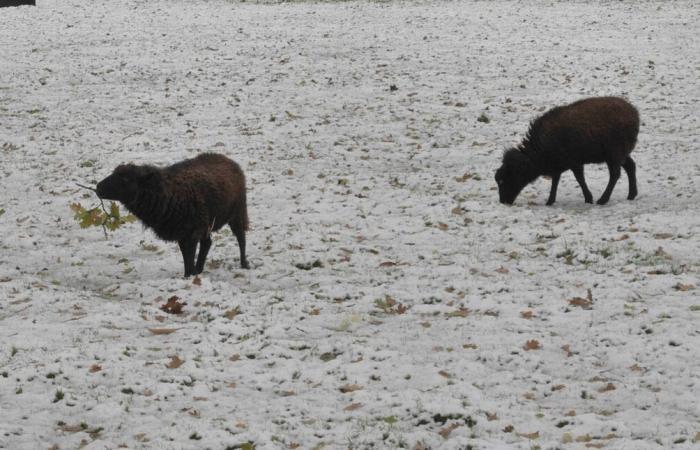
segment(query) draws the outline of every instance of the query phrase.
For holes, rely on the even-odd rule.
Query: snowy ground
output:
[[[692,448],[700,439],[700,240],[698,135],[700,127],[700,9],[695,2],[547,2],[301,3],[270,5],[216,1],[38,1],[38,6],[0,10],[0,449],[73,448],[407,448],[414,449],[587,448],[643,449]],[[248,174],[251,271],[238,269],[238,247],[229,231],[218,233],[201,286],[183,278],[180,252],[137,224],[125,225],[106,240],[99,228],[79,229],[68,204],[95,205],[74,183],[94,183],[123,161],[169,164],[203,151],[220,151],[239,161]],[[643,122],[636,152],[640,197],[629,203],[624,173],[607,207],[586,205],[571,173],[564,174],[555,206],[544,207],[550,182],[542,179],[524,190],[513,208],[498,204],[493,176],[503,150],[519,141],[532,118],[551,106],[602,94],[625,95],[640,109]],[[596,198],[608,181],[605,167],[587,167],[587,178]],[[174,294],[187,304],[182,315],[168,315],[158,307]]]

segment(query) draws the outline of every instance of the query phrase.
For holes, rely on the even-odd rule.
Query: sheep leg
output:
[[[212,243],[211,237],[209,235],[200,240],[199,252],[197,258],[195,274],[199,274],[203,271],[208,253]]]
[[[238,242],[240,253],[240,257],[241,267],[245,269],[249,269],[249,265],[246,258],[246,248],[245,227],[243,224],[239,224],[232,221],[229,225],[233,233],[236,237]]]
[[[553,176],[552,175],[550,194],[548,200],[546,204],[548,206],[552,205],[555,201],[556,199],[557,189],[561,174],[560,173]]]
[[[636,197],[638,193],[637,189],[636,170],[636,166],[632,158],[628,156],[623,163],[622,166],[625,171],[628,178],[629,186],[628,195],[627,199],[632,200]]]
[[[583,165],[575,167],[571,169],[573,173],[583,192],[584,197],[586,203],[593,203],[593,197],[586,183],[584,175],[584,169]]]
[[[602,196],[598,199],[597,204],[602,205],[606,204],[608,202],[614,188],[620,176],[621,169],[619,164],[615,163],[608,162],[608,166],[610,177],[609,182]]]
[[[178,241],[181,252],[183,256],[185,271],[185,278],[195,274],[194,260],[197,243],[195,239],[189,238]]]

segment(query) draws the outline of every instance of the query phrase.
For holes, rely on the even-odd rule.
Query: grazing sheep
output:
[[[99,198],[119,201],[148,227],[152,228],[158,237],[166,241],[177,241],[184,259],[185,277],[201,273],[212,242],[210,234],[228,223],[239,244],[241,268],[249,268],[245,253],[245,232],[248,228],[245,180],[244,175],[238,164],[223,155],[207,153],[164,168],[158,168],[153,166],[128,164],[118,166],[111,175],[98,183],[96,191]],[[194,259],[198,242],[200,246],[196,264]]]
[[[584,99],[568,105],[553,108],[532,122],[525,138],[520,145],[505,152],[502,165],[497,171],[495,177],[499,190],[500,203],[512,204],[522,189],[543,174],[552,178],[551,189],[547,205],[551,205],[555,202],[558,184],[562,171],[571,170],[582,189],[586,203],[592,203],[593,197],[586,184],[584,176],[584,164],[606,162],[610,176],[608,185],[597,203],[601,205],[607,203],[620,174],[620,167],[624,168],[629,182],[628,200],[634,199],[637,194],[635,163],[629,155],[635,146],[639,129],[639,115],[636,109],[624,99],[615,97],[599,97]]]

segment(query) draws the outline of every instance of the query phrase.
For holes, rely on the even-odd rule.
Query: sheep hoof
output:
[[[633,193],[630,193],[627,198],[629,200],[634,200],[636,198],[637,194],[638,193],[631,194]]]
[[[554,204],[556,202],[553,200],[548,200],[546,203],[547,206],[550,206]]]
[[[600,198],[596,203],[599,205],[605,205],[608,201],[608,199]]]
[[[593,200],[592,197],[590,198],[585,198],[585,203],[592,204],[593,204]]]
[[[250,267],[247,261],[241,263],[241,267],[244,269],[250,269]]]

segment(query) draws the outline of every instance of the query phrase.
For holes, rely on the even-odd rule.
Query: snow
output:
[[[526,448],[692,448],[700,441],[699,204],[700,9],[695,2],[299,2],[270,4],[211,1],[39,1],[37,7],[0,8],[0,332],[0,448],[230,448],[250,442],[258,448]],[[75,201],[91,207],[98,202],[75,183],[95,183],[121,162],[169,164],[205,151],[224,152],[247,171],[251,228],[248,236],[251,271],[240,270],[237,245],[229,230],[217,234],[200,286],[184,278],[177,244],[162,242],[138,224],[127,224],[105,239],[100,228],[79,229],[68,206]],[[563,175],[556,204],[545,207],[550,182],[542,179],[525,189],[512,208],[499,204],[493,175],[503,150],[519,142],[531,120],[547,108],[593,95],[623,95],[639,108],[643,121],[636,151],[640,196],[627,202],[627,180],[623,174],[607,206],[587,205],[571,173]],[[586,166],[586,177],[595,197],[603,191],[608,173],[603,166]],[[183,315],[169,315],[158,308],[173,294],[186,303]],[[175,355],[184,362],[177,368],[166,367]]]

